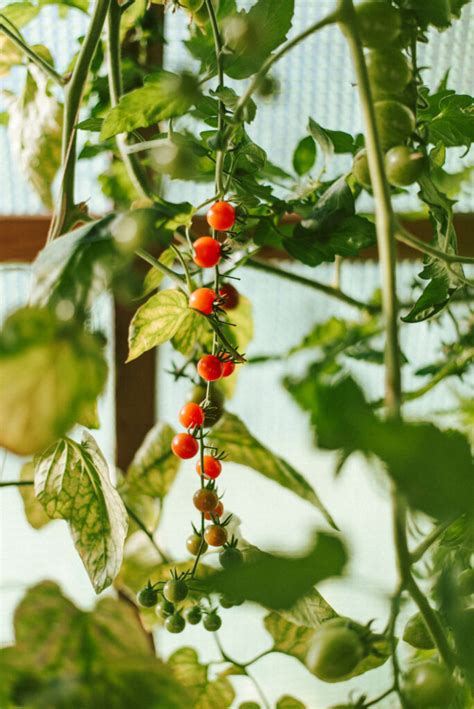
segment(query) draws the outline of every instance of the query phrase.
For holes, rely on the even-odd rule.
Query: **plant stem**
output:
[[[224,87],[224,75],[222,59],[222,41],[212,0],[205,0],[205,2],[209,16],[214,42],[216,58],[219,88]],[[216,154],[216,162],[215,179],[216,193],[220,196],[224,195],[223,176],[224,152],[221,145]],[[218,120],[217,131],[218,139],[222,139],[224,126],[225,108],[223,102],[219,98],[218,103]]]
[[[435,248],[424,242],[413,235],[401,225],[397,222],[396,227],[396,239],[401,242],[406,244],[423,253],[434,257],[448,263],[459,263],[474,264],[474,257],[463,256],[455,254],[450,254]]]
[[[148,529],[144,523],[129,506],[125,504],[126,510],[129,516],[145,534],[148,538],[156,550],[160,555],[164,563],[168,563],[171,561],[162,550],[156,542],[152,533]]]
[[[28,59],[42,70],[46,76],[62,87],[66,85],[68,81],[68,77],[63,76],[56,71],[53,67],[25,43],[19,34],[17,34],[10,29],[2,22],[0,22],[0,31],[4,33],[28,58]]]
[[[193,289],[193,285],[188,266],[180,250],[173,244],[171,244],[170,247],[172,251],[173,251],[180,262],[183,268],[185,276],[187,287],[190,293],[191,293]]]
[[[377,237],[382,273],[382,288],[383,310],[387,332],[385,360],[386,369],[385,388],[385,402],[387,417],[394,419],[400,418],[401,400],[401,384],[397,313],[395,236],[395,222],[388,183],[385,175],[383,155],[376,126],[375,113],[364,54],[358,31],[355,9],[352,0],[340,0],[339,7],[344,31],[347,37],[355,69],[365,126],[366,145],[370,174],[374,193]],[[394,486],[392,492],[394,535],[400,583],[409,592],[419,609],[442,658],[451,670],[454,666],[454,659],[442,627],[426,598],[418,587],[411,573],[411,559],[408,547],[406,531],[406,511],[404,503]]]
[[[371,313],[376,313],[381,310],[377,305],[360,301],[350,296],[339,289],[279,268],[263,262],[252,259],[248,259],[244,265],[246,267],[266,272],[285,279],[316,290],[328,295],[359,309],[366,310]]]
[[[108,65],[108,82],[111,106],[115,107],[118,103],[123,92],[121,65],[120,28],[122,9],[118,3],[114,0],[109,7],[107,22],[107,28],[108,32],[106,52]],[[147,197],[149,193],[148,181],[138,158],[133,154],[127,153],[125,135],[116,135],[116,144],[130,180],[138,194],[143,197]]]
[[[274,64],[278,61],[302,41],[312,34],[329,25],[338,22],[340,18],[339,11],[337,10],[312,25],[289,41],[267,59],[257,73],[236,105],[234,116],[237,121],[241,119],[246,105]]]
[[[391,687],[380,695],[376,697],[372,700],[366,703],[364,703],[364,709],[377,704],[385,698],[394,692],[397,689],[395,687]]]
[[[433,529],[425,538],[410,554],[411,562],[413,564],[420,560],[431,546],[439,539],[455,520],[451,519],[433,528]]]
[[[93,56],[97,48],[111,0],[96,0],[90,23],[79,52],[70,81],[67,86],[65,99],[62,142],[62,176],[58,201],[58,205],[53,218],[48,236],[48,241],[57,237],[70,225],[75,209],[74,191],[75,182],[76,144],[76,126],[85,85]]]
[[[141,258],[152,266],[156,268],[171,279],[177,284],[180,289],[185,290],[185,279],[180,275],[155,258],[145,250],[140,248],[135,251],[136,255]]]
[[[5,482],[0,482],[0,488],[12,487],[29,486],[34,484],[34,482],[32,481],[3,481]]]

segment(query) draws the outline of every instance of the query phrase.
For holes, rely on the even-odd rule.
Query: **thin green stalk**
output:
[[[34,482],[32,481],[3,481],[5,482],[0,482],[0,488],[7,487],[14,487],[29,486],[34,484]]]
[[[396,239],[401,242],[406,244],[423,253],[432,256],[449,264],[456,263],[474,264],[474,257],[463,256],[455,254],[450,254],[435,248],[419,239],[413,235],[405,228],[397,222],[396,227]]]
[[[186,290],[185,283],[185,279],[177,273],[155,258],[145,250],[140,248],[135,251],[136,255],[141,258],[152,266],[156,268],[175,282],[181,290]]]
[[[152,533],[148,529],[144,523],[136,513],[127,505],[125,505],[126,510],[129,516],[145,534],[148,538],[156,550],[160,555],[164,563],[169,563],[170,560],[165,553],[164,553],[155,540]]]
[[[246,90],[236,105],[234,116],[238,120],[242,119],[243,112],[248,102],[272,67],[277,62],[291,50],[310,35],[331,24],[337,23],[340,18],[339,10],[337,10],[315,23],[289,41],[267,59],[248,86]]]
[[[380,309],[378,305],[361,301],[350,296],[339,289],[279,268],[263,262],[252,259],[248,259],[244,265],[246,267],[266,272],[285,279],[319,291],[327,295],[335,298],[347,304],[362,310],[365,310],[371,313],[378,313]]]
[[[190,293],[193,289],[193,285],[188,266],[180,250],[173,244],[171,244],[170,247],[172,251],[173,251],[180,262],[183,268],[185,276],[187,287]]]
[[[224,73],[222,59],[222,41],[212,0],[204,0],[208,11],[214,42],[216,58],[218,79],[219,84],[218,88],[224,87]],[[216,191],[219,196],[223,196],[224,192],[223,177],[224,153],[222,148],[216,151],[216,165],[215,178]],[[224,126],[225,108],[223,103],[219,98],[218,103],[218,120],[217,131],[218,139],[222,139]]]
[[[48,237],[48,241],[57,237],[69,226],[75,211],[75,201],[74,197],[75,185],[76,141],[76,125],[79,115],[81,102],[91,63],[99,42],[111,0],[96,0],[90,23],[82,44],[69,82],[66,91],[64,111],[62,146],[62,177],[57,208],[54,215]]]
[[[106,53],[108,65],[108,82],[111,106],[115,107],[118,103],[123,92],[121,65],[120,28],[122,9],[118,3],[114,0],[110,6],[107,19],[107,42]],[[135,155],[128,152],[124,135],[116,135],[116,144],[130,180],[138,194],[143,197],[148,197],[149,193],[148,181],[139,160]]]
[[[201,526],[200,530],[201,536],[201,541],[200,546],[193,565],[191,573],[191,577],[194,577],[198,567],[199,563],[201,557],[204,552],[204,535],[205,519],[204,514],[205,513],[201,512]],[[200,480],[200,484],[201,490],[204,486],[204,436],[203,429],[201,426],[199,433],[199,448],[201,471]]]
[[[69,78],[61,75],[46,61],[32,49],[28,45],[21,37],[10,29],[2,22],[0,22],[0,31],[4,33],[28,58],[33,63],[40,68],[47,77],[51,79],[60,86],[63,87],[68,83]]]
[[[411,562],[413,564],[419,561],[431,547],[444,533],[456,519],[451,519],[445,522],[444,522],[433,528],[433,529],[410,554]]]

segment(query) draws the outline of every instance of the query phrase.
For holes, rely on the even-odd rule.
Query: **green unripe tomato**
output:
[[[385,165],[387,177],[391,184],[400,187],[409,186],[418,180],[423,171],[425,164],[425,157],[422,152],[410,150],[407,146],[396,146],[388,151],[385,157]]]
[[[180,613],[174,613],[165,620],[165,628],[171,633],[177,634],[183,631],[185,627],[185,621]]]
[[[357,182],[362,186],[367,189],[371,189],[371,181],[369,168],[366,150],[360,150],[355,156],[353,161],[352,172]]]
[[[325,623],[317,632],[312,646],[309,651],[306,661],[308,666],[315,676],[324,681],[337,681],[352,672],[364,655],[363,647],[357,634],[351,629],[342,626],[325,627]]]
[[[386,101],[396,101],[408,107],[413,111],[415,109],[417,101],[417,88],[413,81],[410,81],[403,91],[399,92],[392,91],[390,87],[379,88],[375,85],[371,85],[372,97],[375,102]]]
[[[410,64],[407,58],[400,50],[390,49],[386,49],[372,50],[367,57],[367,68],[372,88],[383,91],[389,91],[395,94],[402,92],[409,82],[412,76],[412,72]]]
[[[462,595],[470,595],[474,594],[474,569],[465,569],[459,576],[458,580],[458,584],[459,590]]]
[[[175,609],[174,604],[165,599],[159,603],[156,608],[156,614],[160,617],[164,619],[168,617],[173,614]]]
[[[204,553],[208,549],[208,545],[202,538],[199,534],[194,533],[188,537],[186,541],[186,545],[188,550],[192,555],[196,556],[200,553]]]
[[[204,425],[209,428],[219,421],[224,411],[224,403],[225,399],[223,393],[217,386],[212,386],[210,399],[211,403],[209,410],[205,412],[205,418]],[[186,397],[186,401],[200,404],[206,399],[206,386],[197,385],[190,391]]]
[[[222,621],[218,613],[214,611],[205,616],[203,623],[205,629],[211,632],[217,631],[222,625]]]
[[[243,554],[237,547],[232,546],[223,549],[219,554],[219,561],[221,565],[224,569],[235,568],[233,567],[240,566],[243,562]]]
[[[424,662],[413,667],[407,674],[403,683],[403,692],[410,705],[415,709],[447,709],[452,701],[454,694],[454,684],[452,678],[448,673],[441,665],[430,662]]]
[[[202,616],[202,612],[200,607],[197,605],[188,609],[186,616],[186,621],[192,625],[196,625],[200,623]]]
[[[185,581],[181,579],[170,579],[165,585],[163,589],[163,594],[166,599],[172,603],[177,603],[184,600],[188,594],[188,589],[187,585]]]
[[[417,612],[409,619],[405,627],[403,635],[403,640],[415,648],[420,649],[433,649],[435,645],[421,614],[422,613]]]
[[[150,587],[146,587],[138,592],[137,599],[138,603],[143,607],[148,608],[152,608],[157,604],[158,600],[158,595],[157,591]]]
[[[411,110],[402,104],[396,101],[379,101],[375,105],[376,122],[383,150],[402,144],[408,139],[415,129],[415,118]]]
[[[360,38],[364,46],[371,48],[377,48],[386,46],[394,41],[400,33],[401,27],[401,22],[400,13],[384,0],[367,0],[355,7]]]
[[[229,609],[233,607],[234,603],[231,599],[224,595],[221,595],[219,599],[220,604],[222,608]]]

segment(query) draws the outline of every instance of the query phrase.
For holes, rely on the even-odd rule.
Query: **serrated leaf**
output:
[[[248,467],[290,490],[319,509],[330,525],[336,527],[334,520],[324,506],[315,491],[302,475],[295,470],[288,462],[273,453],[256,439],[248,430],[243,422],[234,414],[225,413],[213,428],[210,436],[211,444],[226,452],[228,461]]]
[[[471,96],[465,95],[451,95],[442,99],[440,103],[440,113],[430,120],[427,125],[429,138],[430,142],[435,144],[440,143],[447,147],[465,146],[468,150],[474,139],[474,102]]]
[[[164,290],[149,298],[136,312],[130,325],[129,338],[129,356],[127,362],[135,359],[145,352],[173,338],[184,324],[189,322],[190,315],[197,314],[188,307],[188,299],[182,291],[176,290]],[[181,332],[181,337],[186,333]]]
[[[193,698],[193,709],[229,709],[235,697],[235,693],[230,683],[226,677],[220,676],[213,680],[208,678],[208,665],[200,664],[196,651],[191,648],[185,647],[179,649],[172,654],[167,663],[169,668],[180,684],[187,688]]]
[[[333,535],[318,533],[312,548],[306,555],[299,557],[278,556],[261,552],[236,568],[220,571],[208,577],[203,583],[204,588],[211,592],[217,592],[254,602],[271,609],[290,609],[296,601],[310,591],[314,585],[324,579],[341,575],[347,561],[347,554],[341,541]]]
[[[278,46],[284,42],[291,27],[294,8],[294,0],[279,0],[278,12],[275,12],[274,0],[258,0],[247,12],[242,10],[239,14],[257,36],[259,41],[246,43],[242,50],[224,57],[224,70],[227,75],[235,79],[244,79],[258,71],[263,63]]]
[[[160,121],[185,114],[189,109],[200,97],[197,79],[189,73],[184,73],[180,75],[162,70],[147,77],[145,85],[122,96],[117,106],[111,109],[105,116],[101,131],[101,139],[104,140],[121,133],[131,132],[138,128],[147,127],[156,124]]]
[[[0,388],[2,392],[0,407],[0,445],[20,455],[29,455],[42,451],[59,437],[65,435],[82,414],[85,406],[95,401],[105,385],[107,374],[107,365],[103,352],[103,340],[101,336],[84,331],[72,321],[64,321],[58,318],[50,310],[38,308],[22,308],[11,315],[6,321],[0,335]]]
[[[30,525],[35,529],[40,529],[46,525],[51,521],[40,503],[36,498],[33,484],[35,465],[33,461],[29,461],[23,465],[20,472],[20,481],[25,482],[31,482],[31,485],[21,485],[18,489],[23,501],[25,515]]]
[[[316,160],[316,145],[312,136],[307,136],[298,143],[293,155],[293,167],[297,175],[302,176],[311,170]]]
[[[26,76],[24,88],[20,95],[9,101],[8,109],[9,115],[8,132],[14,154],[25,177],[38,195],[45,207],[52,210],[53,202],[51,187],[61,162],[62,107],[50,93],[48,87],[48,80],[36,66],[30,66]]]
[[[378,456],[386,465],[387,471],[412,506],[433,517],[444,519],[464,513],[469,515],[474,513],[474,467],[468,440],[457,431],[442,431],[429,423],[422,423],[382,420],[377,417],[367,403],[359,386],[351,378],[345,378],[330,386],[314,380],[312,396],[309,395],[310,385],[305,400],[297,399],[311,414],[311,418],[316,430],[319,448],[340,449],[348,453],[357,450]]]
[[[158,422],[149,432],[135,455],[128,469],[126,478],[127,488],[149,496],[163,498],[167,494],[175,478],[180,466],[180,460],[171,452],[171,442],[175,432],[170,425]]]
[[[119,495],[112,485],[107,464],[93,437],[85,430],[81,445],[69,439],[63,439],[49,449],[36,460],[35,481],[35,494],[51,518],[61,518],[68,521],[74,543],[97,594],[111,584],[121,566],[128,521],[127,513]]]

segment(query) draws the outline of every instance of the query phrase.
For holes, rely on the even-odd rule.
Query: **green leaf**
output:
[[[229,709],[235,697],[235,693],[228,679],[221,676],[213,680],[208,678],[208,665],[200,664],[196,651],[192,648],[186,647],[176,650],[170,657],[167,664],[172,674],[176,678],[180,685],[184,686],[190,693],[193,699],[193,709]]]
[[[143,287],[143,295],[145,296],[158,289],[166,275],[157,268],[152,266],[145,276]],[[167,267],[172,267],[176,258],[174,251],[170,248],[163,251],[158,260]]]
[[[83,707],[112,706],[120,709],[134,705],[138,695],[143,705],[179,709],[191,705],[191,698],[185,689],[171,676],[167,667],[154,656],[152,645],[142,627],[134,608],[123,601],[107,597],[101,600],[93,611],[87,613],[75,607],[60,591],[56,584],[46,581],[30,589],[17,607],[14,620],[16,644],[0,651],[0,664],[2,675],[1,697],[5,699],[5,706],[21,705],[36,706],[70,706]],[[8,673],[8,682],[3,681],[5,667]]]
[[[449,302],[452,293],[449,288],[448,284],[443,278],[433,280],[427,285],[419,298],[407,315],[401,318],[404,322],[411,323],[421,322],[434,316],[444,309]]]
[[[471,96],[465,95],[446,95],[440,102],[439,106],[440,112],[429,120],[427,126],[429,141],[434,144],[441,143],[447,147],[465,146],[468,150],[474,139],[474,102]],[[423,111],[419,117],[423,120]]]
[[[316,160],[316,147],[314,139],[310,136],[307,136],[298,143],[293,155],[293,168],[300,177],[310,171]]]
[[[276,705],[276,709],[306,709],[305,705],[298,700],[288,695],[285,695],[278,700]]]
[[[236,348],[240,352],[245,353],[254,335],[253,309],[252,304],[243,294],[239,294],[239,302],[237,307],[231,310],[228,314],[228,320],[236,327],[229,327],[226,333],[229,340]],[[239,368],[237,367],[234,373],[221,381],[221,386],[227,398],[231,398],[234,393],[239,373]]]
[[[94,117],[91,117],[79,122],[76,127],[77,129],[86,131],[95,132],[100,132],[102,128],[103,123],[103,119]]]
[[[319,532],[310,551],[304,556],[294,558],[274,555],[260,552],[257,556],[236,568],[218,572],[212,575],[202,583],[209,592],[217,592],[249,601],[255,602],[272,609],[287,609],[292,607],[296,601],[310,591],[315,584],[330,577],[341,575],[347,561],[347,554],[341,541],[334,536]]]
[[[110,110],[105,116],[101,131],[101,141],[121,133],[131,132],[138,128],[148,127],[156,124],[160,121],[185,114],[189,109],[200,97],[197,79],[191,74],[184,72],[180,75],[162,70],[147,77],[144,86],[123,95],[120,100],[118,105]]]
[[[36,498],[33,484],[35,465],[33,461],[29,461],[23,465],[20,472],[20,481],[25,482],[31,482],[32,484],[20,486],[18,490],[22,498],[24,507],[25,515],[30,525],[35,529],[40,529],[49,523],[50,519],[46,514],[41,504]]]
[[[243,42],[243,46],[232,54],[224,55],[224,65],[225,73],[232,78],[237,79],[247,78],[258,71],[263,63],[278,46],[284,42],[291,27],[294,8],[294,0],[279,0],[278,12],[275,12],[274,0],[258,0],[248,11],[242,10],[238,16],[248,25],[250,37],[247,42]],[[257,39],[256,43],[252,39],[253,35]]]
[[[84,431],[82,443],[78,444],[70,439],[62,439],[36,460],[35,485],[36,494],[50,518],[61,518],[68,521],[74,543],[97,593],[110,585],[120,569],[123,553],[123,547],[127,530],[128,517],[120,497],[112,485],[107,464],[94,439],[88,432]]]
[[[180,466],[180,460],[171,452],[171,442],[175,432],[171,426],[158,422],[149,432],[135,455],[128,469],[126,479],[128,489],[132,489],[140,493],[155,497],[164,498],[168,492],[175,478]]]
[[[323,152],[324,158],[324,169],[327,168],[332,158],[335,151],[334,144],[326,130],[311,118],[309,118],[308,129],[310,133]]]
[[[201,319],[205,319],[188,307],[188,299],[182,291],[176,290],[164,290],[150,297],[136,312],[130,325],[129,338],[129,356],[127,362],[135,359],[145,352],[171,339],[177,335],[179,344],[189,345],[185,338],[187,333],[179,328],[188,327],[192,323],[194,314]],[[196,332],[194,326],[192,332]]]
[[[312,421],[316,428],[318,444],[321,448],[340,449],[348,453],[357,450],[367,453],[373,453],[385,462],[388,472],[412,507],[436,518],[445,519],[465,513],[470,514],[474,513],[474,468],[468,440],[457,431],[442,431],[431,424],[396,421],[384,421],[377,418],[367,403],[359,386],[351,378],[344,378],[331,387],[314,381],[313,398],[309,396],[310,382],[307,383],[308,393],[304,403],[311,413]]]
[[[418,612],[409,619],[405,627],[402,640],[417,649],[434,649],[435,645],[433,640],[421,614]]]
[[[84,412],[84,407],[93,402],[102,391],[107,378],[107,366],[103,352],[103,340],[101,336],[85,332],[71,320],[65,321],[58,318],[49,310],[37,308],[22,308],[11,315],[6,321],[0,335],[0,388],[2,392],[0,407],[0,445],[20,455],[30,455],[41,451],[67,432]]]
[[[373,245],[376,241],[375,225],[367,219],[357,215],[344,218],[327,233],[323,229],[314,231],[299,225],[295,228],[292,238],[285,238],[283,242],[286,249],[293,257],[306,264],[314,267],[324,262],[333,262],[337,254],[344,257],[356,256],[360,251]]]
[[[195,349],[196,343],[200,342],[205,335],[209,328],[207,321],[200,313],[188,308],[185,317],[181,320],[177,329],[171,340],[173,347],[182,354],[187,357],[191,355]]]
[[[8,108],[9,116],[8,131],[14,154],[23,173],[41,200],[44,206],[51,210],[53,206],[52,184],[61,163],[62,107],[49,92],[47,79],[37,67],[31,65],[26,75],[24,87],[19,96],[11,100]]]
[[[0,10],[0,17],[6,18],[12,24],[19,28],[24,26],[34,19],[38,13],[40,8],[29,2],[14,2],[7,5]]]
[[[254,437],[239,418],[233,414],[225,413],[213,428],[210,437],[213,445],[226,452],[228,461],[242,465],[250,468],[290,490],[315,506],[320,511],[331,526],[336,527],[331,516],[322,503],[314,490],[304,477],[299,473],[287,462],[274,454]]]
[[[218,87],[215,91],[211,90],[211,95],[216,97],[221,100],[227,109],[234,112],[240,97],[231,87]],[[246,123],[252,123],[256,116],[257,107],[253,99],[249,99],[246,105],[245,111]],[[215,100],[215,111],[214,115],[218,116],[218,104]]]

